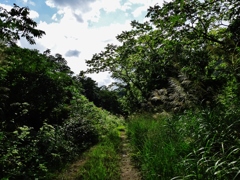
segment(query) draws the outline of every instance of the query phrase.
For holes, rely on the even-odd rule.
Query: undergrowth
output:
[[[112,141],[108,144],[107,140],[116,137],[110,133],[114,129],[123,124],[123,120],[112,115],[110,113],[95,106],[87,100],[84,96],[76,94],[76,99],[71,102],[71,116],[67,119],[66,119],[62,125],[54,125],[44,122],[42,127],[37,131],[30,127],[25,125],[21,127],[16,128],[16,130],[12,132],[5,132],[0,130],[0,179],[55,179],[61,170],[66,168],[66,164],[69,164],[77,159],[85,151],[99,142],[101,146],[97,148],[95,154],[102,153],[108,154],[111,157],[116,157],[113,150],[116,146]],[[2,122],[1,126],[5,126]]]
[[[217,108],[214,110],[207,110],[189,111],[181,115],[170,117],[164,117],[160,116],[156,118],[149,115],[139,115],[129,119],[128,130],[131,143],[135,150],[133,157],[142,172],[143,179],[164,179],[162,180],[177,179],[195,179],[202,180],[209,179],[213,180],[238,179],[240,178],[240,147],[239,133],[240,121],[239,117],[240,113],[239,110],[229,110]]]

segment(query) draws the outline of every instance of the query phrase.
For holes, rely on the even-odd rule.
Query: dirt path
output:
[[[131,161],[131,156],[130,154],[132,150],[131,151],[129,140],[128,142],[127,136],[125,131],[121,131],[121,141],[122,139],[121,145],[120,158],[121,156],[120,165],[120,174],[121,172],[120,180],[141,180],[141,177],[139,171],[136,169]],[[85,164],[87,160],[84,156],[79,159],[79,160],[72,164],[60,174],[59,175],[56,179],[57,180],[74,180],[79,179],[78,174],[79,168]]]
[[[126,132],[125,131],[121,131],[122,147],[121,156],[121,160],[120,164],[121,168],[121,176],[120,180],[141,180],[140,174],[139,172],[134,166],[131,161],[131,155],[130,157],[131,150],[129,142],[127,138]]]
[[[77,178],[78,174],[79,168],[85,164],[86,160],[86,159],[82,157],[82,158],[72,164],[71,165],[71,166],[61,173],[56,179],[57,180],[76,180],[78,177]]]

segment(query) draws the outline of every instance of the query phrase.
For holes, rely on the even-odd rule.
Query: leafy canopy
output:
[[[20,40],[20,37],[24,37],[31,44],[35,44],[35,42],[34,37],[41,38],[45,33],[44,31],[37,29],[36,30],[37,25],[38,24],[29,17],[29,12],[30,14],[29,8],[25,7],[20,7],[15,4],[14,3],[14,7],[9,11],[8,11],[2,7],[0,7],[0,39],[8,44],[15,44],[17,40]]]

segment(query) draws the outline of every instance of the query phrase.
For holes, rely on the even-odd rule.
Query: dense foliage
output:
[[[116,115],[125,115],[126,113],[121,107],[121,105],[119,101],[118,100],[119,97],[121,97],[121,91],[117,90],[113,90],[105,86],[99,87],[98,88],[97,82],[93,80],[89,77],[87,77],[82,73],[84,72],[80,72],[78,76],[75,77],[75,79],[79,82],[80,82],[82,89],[82,94],[86,97],[87,97],[89,101],[94,103],[97,107],[100,107]]]
[[[94,158],[82,168],[82,177],[93,177],[85,171],[94,172],[92,166],[95,162],[105,167],[98,169],[102,177],[107,178],[108,164],[103,162],[116,155],[114,141],[118,141],[113,131],[118,125],[122,124],[122,120],[110,114],[129,115],[129,137],[136,153],[134,157],[145,179],[239,179],[240,165],[239,131],[240,123],[239,117],[240,87],[240,2],[236,0],[217,1],[213,0],[175,0],[148,8],[147,21],[142,23],[131,21],[132,29],[116,36],[121,45],[108,44],[102,52],[93,55],[92,59],[85,61],[90,68],[85,72],[75,76],[67,65],[67,61],[59,54],[51,55],[50,49],[42,53],[36,50],[31,50],[18,47],[16,43],[21,37],[26,38],[30,44],[35,44],[34,37],[40,37],[46,33],[36,28],[37,24],[29,18],[29,9],[15,5],[10,12],[0,7],[0,121],[0,178],[7,179],[53,179],[50,173],[77,157],[83,151],[105,138],[101,145],[92,151]],[[95,81],[85,75],[88,73],[97,73],[108,70],[116,81],[109,87],[98,87]],[[100,152],[105,156],[108,149],[111,155],[107,158],[100,158],[96,162],[95,152]],[[133,114],[148,110],[151,114],[147,116],[140,116]],[[119,175],[114,164],[108,166],[114,169],[114,175]],[[108,141],[111,136],[116,140]],[[108,148],[104,142],[110,143]],[[151,113],[156,113],[153,117]]]
[[[163,6],[157,5],[149,8],[146,17],[146,22],[141,23],[133,21],[131,30],[123,32],[117,36],[120,45],[108,44],[102,52],[93,55],[92,59],[86,61],[89,67],[86,73],[97,73],[103,71],[110,71],[112,78],[116,79],[115,86],[124,92],[120,100],[123,109],[129,113],[147,111],[163,114],[173,114],[172,119],[171,117],[155,120],[151,117],[136,117],[130,120],[129,128],[131,141],[136,151],[136,158],[145,179],[239,179],[239,151],[239,108],[240,76],[240,43],[239,38],[240,32],[239,28],[240,18],[240,2],[236,0],[228,0],[224,1],[208,0],[201,1],[197,0],[175,0],[168,2],[164,2]]]
[[[205,105],[210,102],[215,106],[217,96],[222,93],[225,87],[234,88],[238,88],[239,74],[239,1],[207,1],[190,0],[186,1],[176,0],[168,3],[165,2],[163,6],[156,5],[148,9],[147,17],[149,20],[143,23],[135,21],[131,22],[132,30],[120,33],[117,38],[121,44],[120,46],[110,44],[106,46],[105,50],[93,56],[91,60],[86,61],[89,67],[87,73],[106,71],[110,71],[113,78],[117,80],[116,86],[125,91],[124,97],[122,102],[126,109],[132,112],[143,106],[141,105],[149,106],[149,104],[163,104],[163,108],[167,110],[179,110],[191,107],[194,105],[201,103]],[[237,87],[228,87],[234,84]]]
[[[38,24],[29,18],[29,9],[25,7],[21,8],[16,5],[9,11],[0,8],[0,96],[0,179],[53,179],[56,174],[52,173],[78,157],[84,151],[98,142],[112,130],[120,124],[123,124],[121,120],[109,114],[110,113],[97,107],[84,96],[81,92],[92,92],[85,85],[83,80],[79,80],[79,77],[73,75],[73,73],[67,65],[67,62],[60,54],[52,55],[49,49],[42,53],[36,50],[32,50],[19,47],[16,44],[20,37],[26,37],[30,44],[35,44],[34,37],[40,37],[46,33],[35,28]]]
[[[167,113],[155,114],[154,116],[148,115],[132,116],[128,125],[130,141],[135,149],[134,159],[139,168],[142,171],[143,179],[161,179],[166,180],[170,179],[174,180],[187,179],[185,180],[197,179],[201,180],[206,179],[234,179],[238,180],[240,176],[239,171],[240,161],[239,157],[240,153],[239,128],[240,124],[239,115],[239,110],[236,109],[230,113],[229,110],[222,108],[217,108],[213,111],[208,109],[199,111],[189,111],[181,115],[171,115]]]

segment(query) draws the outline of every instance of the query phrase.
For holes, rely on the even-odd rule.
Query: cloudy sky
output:
[[[39,50],[41,52],[49,48],[53,54],[60,53],[68,61],[68,65],[74,73],[78,74],[82,70],[86,70],[87,67],[85,63],[85,59],[91,59],[92,55],[101,51],[109,43],[118,44],[115,37],[123,31],[131,29],[130,23],[132,20],[136,20],[140,22],[143,22],[149,6],[152,6],[156,4],[162,4],[163,0],[1,0],[0,4],[3,8],[10,9],[13,7],[13,3],[15,3],[21,7],[25,6],[29,7],[31,11],[30,15],[38,24],[38,28],[46,32],[46,34],[43,38],[36,40],[37,44],[33,46],[28,44],[24,39],[19,42],[20,46]],[[100,73],[102,74],[90,75],[93,79],[97,81],[100,86],[110,84],[112,80],[109,77],[109,73]]]

